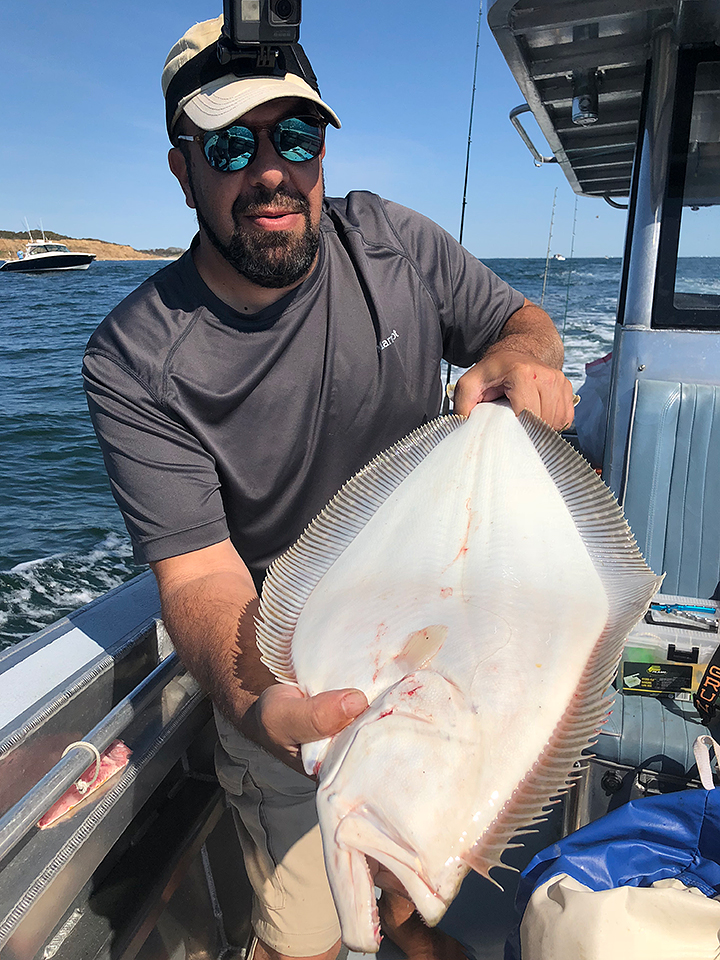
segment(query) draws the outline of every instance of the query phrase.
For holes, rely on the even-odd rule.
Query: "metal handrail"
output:
[[[531,112],[531,108],[526,102],[510,110],[509,118],[518,133],[533,157],[536,167],[546,163],[558,163],[556,156],[547,157],[540,154],[534,145],[529,135],[518,118],[521,113]]]
[[[83,773],[89,765],[87,750],[76,745],[30,790],[0,819],[0,861],[4,858],[11,849],[16,846],[44,814]],[[84,738],[85,742],[92,743],[101,754],[130,724],[158,691],[184,668],[177,655],[173,652],[107,714]]]

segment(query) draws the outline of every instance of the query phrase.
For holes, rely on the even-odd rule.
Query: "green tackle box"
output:
[[[657,594],[645,617],[632,630],[626,641],[617,675],[616,688],[625,696],[640,696],[661,697],[690,702],[720,641],[718,630],[720,606],[716,601]]]
[[[594,745],[587,751],[587,758],[577,765],[577,783],[564,798],[562,833],[566,835],[632,799],[701,786],[692,749],[697,737],[709,732],[720,739],[720,715],[708,732],[693,704],[692,697],[720,641],[718,630],[720,604],[711,600],[657,594],[643,621],[638,623],[627,638],[615,685],[617,689],[612,710]]]

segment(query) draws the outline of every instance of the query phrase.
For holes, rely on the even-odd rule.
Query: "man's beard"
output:
[[[312,227],[309,202],[304,196],[290,193],[283,184],[275,190],[269,190],[261,186],[256,187],[250,197],[240,195],[234,203],[232,211],[234,230],[229,243],[223,243],[209,224],[199,205],[191,181],[191,186],[199,224],[222,257],[242,276],[254,284],[265,288],[280,289],[294,285],[309,272],[315,260],[319,246],[319,226]],[[284,211],[301,213],[304,220],[304,231],[298,236],[288,231],[249,232],[243,223],[243,216],[269,207],[278,212]]]

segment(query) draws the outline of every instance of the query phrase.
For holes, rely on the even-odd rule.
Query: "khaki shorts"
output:
[[[216,767],[219,780],[227,794],[244,854],[246,869],[254,891],[252,925],[258,938],[280,953],[295,957],[313,956],[329,950],[340,937],[340,927],[326,875],[315,803],[316,782],[291,769],[242,735],[215,711],[220,742],[216,750]]]

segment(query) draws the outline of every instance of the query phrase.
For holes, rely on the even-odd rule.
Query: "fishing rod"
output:
[[[459,234],[458,240],[462,244],[464,232],[465,212],[467,201],[467,190],[468,184],[474,110],[476,95],[477,77],[482,17],[482,0],[479,3],[472,90],[468,129],[468,135],[464,181]],[[451,392],[451,386],[450,381],[452,369],[452,365],[448,363],[444,397],[441,414],[445,415],[450,412]]]
[[[576,195],[575,200],[573,221],[570,254],[570,260],[568,266],[568,272],[564,315],[562,333],[562,341],[564,346],[569,303],[570,287],[573,268],[573,262],[576,231],[576,226],[578,202],[578,198]]]
[[[476,94],[476,84],[479,54],[481,24],[482,18],[482,0],[480,0],[479,7],[474,65],[473,80],[470,111],[469,117],[468,136],[464,182],[459,233],[459,241],[462,245],[464,230],[465,211],[467,202],[467,190],[468,184],[474,110]]]
[[[542,290],[540,302],[541,308],[544,304],[549,264],[553,230],[557,193],[557,187],[555,187],[553,198],[553,202],[550,222],[548,242]]]

